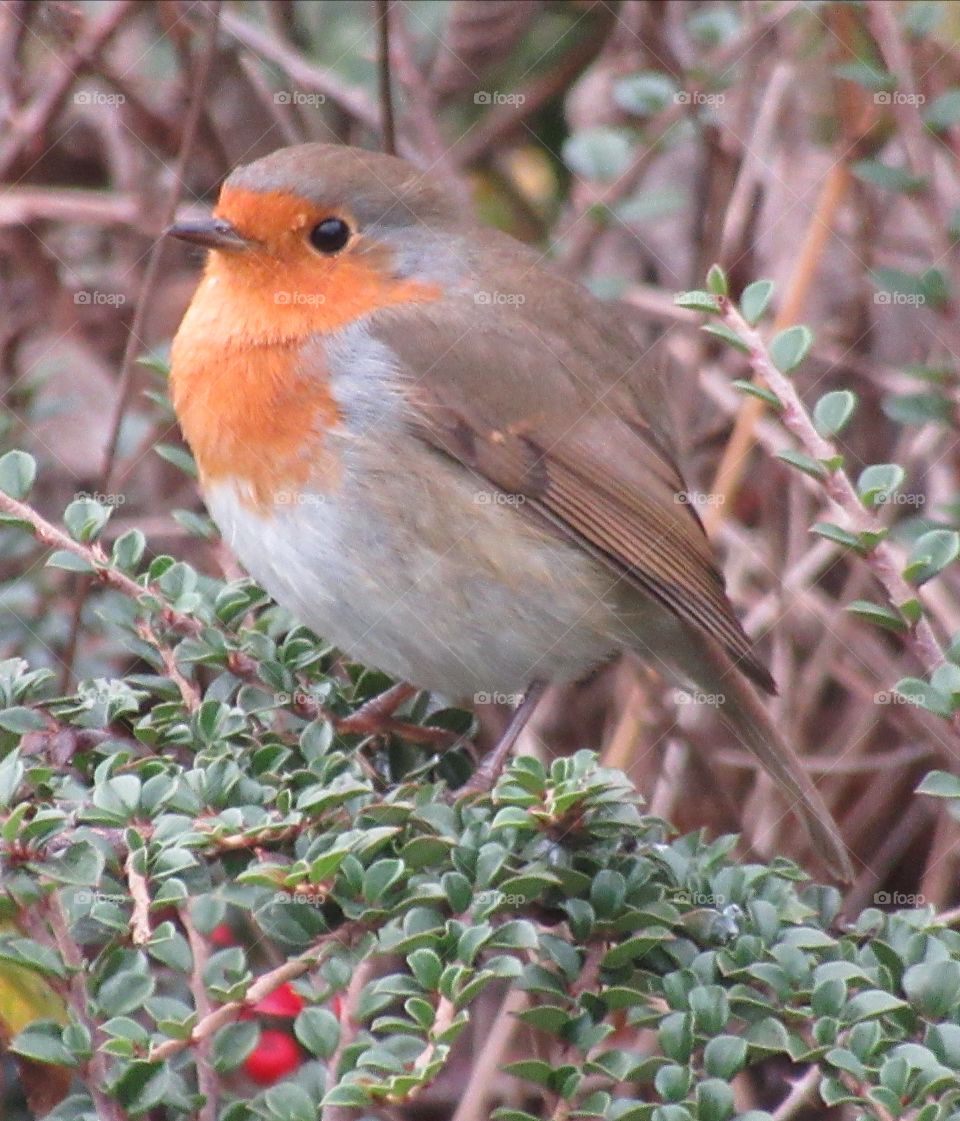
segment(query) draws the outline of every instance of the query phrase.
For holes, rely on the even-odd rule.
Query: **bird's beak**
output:
[[[248,248],[251,243],[239,233],[231,223],[223,219],[210,217],[205,219],[179,221],[166,228],[166,234],[187,242],[209,248],[230,251],[236,251]]]

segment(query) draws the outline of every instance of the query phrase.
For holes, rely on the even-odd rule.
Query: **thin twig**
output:
[[[376,0],[379,52],[378,64],[379,68],[379,92],[381,111],[381,122],[383,141],[383,151],[390,155],[396,155],[396,141],[390,53],[390,0]]]
[[[129,402],[136,359],[142,345],[143,326],[152,304],[154,290],[159,279],[159,265],[165,242],[162,237],[155,242],[149,253],[121,365],[116,406],[111,425],[99,488],[104,493],[110,493],[114,484],[116,459],[120,432]],[[173,182],[162,210],[164,227],[170,224],[175,217],[203,106],[203,100],[213,57],[216,50],[216,38],[219,24],[221,0],[212,0],[206,36],[199,59],[190,95],[190,104],[183,130],[179,154],[173,169]]]
[[[350,948],[367,929],[358,922],[352,922],[320,937],[310,949],[262,975],[250,985],[243,1000],[234,1000],[220,1006],[200,1018],[187,1038],[167,1040],[152,1049],[147,1057],[150,1062],[163,1062],[189,1048],[194,1048],[202,1041],[208,1039],[222,1027],[237,1020],[241,1014],[286,982],[293,980],[316,967],[335,946]]]
[[[107,1094],[105,1088],[110,1081],[105,1053],[100,1046],[100,1028],[89,1012],[89,996],[86,982],[87,966],[76,943],[70,933],[65,913],[58,893],[54,892],[48,897],[45,908],[51,931],[61,958],[70,971],[69,998],[73,1012],[89,1033],[92,1041],[92,1055],[86,1063],[85,1086],[91,1098],[97,1117],[103,1121],[126,1121],[127,1114],[116,1100]]]
[[[146,877],[134,868],[139,850],[130,850],[124,865],[130,895],[133,905],[130,923],[132,941],[136,945],[142,946],[147,944],[152,936],[149,914],[151,900]]]
[[[748,346],[751,366],[758,381],[769,386],[782,404],[781,422],[798,440],[810,456],[820,462],[828,462],[837,456],[837,449],[817,431],[792,381],[776,368],[759,333],[746,322],[731,300],[722,297],[721,308],[724,321]],[[882,534],[884,527],[862,504],[850,479],[841,468],[827,472],[823,480],[823,487],[828,497],[846,515],[850,532]],[[890,544],[882,540],[863,556],[885,590],[891,603],[897,608],[916,599],[916,590],[901,576],[901,566]],[[945,661],[945,656],[928,620],[922,616],[907,631],[905,637],[921,665],[930,674]]]
[[[197,931],[187,906],[181,906],[178,910],[180,921],[186,933],[192,956],[192,967],[190,979],[190,987],[198,1017],[202,1020],[212,1012],[212,1005],[203,979],[209,956],[209,943]],[[196,1054],[196,1064],[198,1089],[205,1099],[196,1116],[196,1121],[214,1121],[218,1114],[219,1098],[219,1080],[210,1060],[211,1038],[206,1037],[198,1042]]]

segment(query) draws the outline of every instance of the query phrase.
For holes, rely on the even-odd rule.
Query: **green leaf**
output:
[[[804,325],[795,325],[777,334],[770,343],[770,356],[776,368],[785,374],[790,373],[800,365],[808,354],[813,342],[813,335],[809,328]]]
[[[28,498],[36,477],[37,469],[35,459],[26,452],[19,450],[11,450],[0,458],[0,491],[15,499],[22,501]]]
[[[743,291],[740,301],[740,308],[743,318],[752,326],[756,326],[766,311],[774,291],[774,284],[771,280],[762,279],[749,284]]]
[[[906,474],[902,467],[895,463],[869,465],[861,473],[857,482],[857,489],[860,499],[866,507],[872,508],[889,502],[905,480]]]
[[[67,571],[79,573],[90,573],[95,571],[94,566],[85,558],[65,549],[59,549],[50,554],[45,563],[47,567],[58,568]]]
[[[957,125],[960,121],[960,89],[954,88],[938,95],[922,114],[925,125],[933,131],[944,131]]]
[[[735,388],[744,393],[758,398],[778,411],[782,409],[782,402],[774,393],[765,386],[743,379],[736,379],[731,383]]]
[[[227,1025],[219,1030],[213,1037],[211,1049],[211,1061],[215,1070],[221,1074],[238,1068],[256,1047],[260,1036],[260,1026],[254,1021],[239,1021]]]
[[[890,993],[877,989],[869,989],[856,994],[847,1004],[844,1010],[843,1019],[847,1022],[855,1022],[880,1016],[907,1007],[906,1002]]]
[[[915,541],[908,557],[908,562],[903,574],[905,578],[916,586],[920,586],[940,573],[960,555],[960,533],[953,530],[935,529],[925,533]]]
[[[22,706],[14,706],[0,710],[0,728],[21,735],[31,732],[44,731],[48,726],[48,722],[41,712]]]
[[[895,633],[904,633],[909,629],[907,623],[893,608],[883,605],[864,600],[855,600],[846,606],[846,611],[866,621]]]
[[[649,116],[661,110],[674,99],[677,92],[676,83],[668,75],[658,71],[644,71],[615,81],[612,90],[613,102],[626,112],[639,116]]]
[[[179,469],[190,478],[196,479],[198,475],[196,464],[190,452],[182,446],[164,443],[157,443],[152,447],[156,454]]]
[[[730,1035],[719,1035],[709,1040],[704,1051],[704,1068],[709,1075],[723,1079],[730,1079],[742,1069],[747,1059],[747,1043],[742,1037]]]
[[[70,503],[64,513],[64,522],[71,537],[81,543],[90,543],[97,538],[109,519],[113,508],[101,504],[93,499],[81,498]]]
[[[924,178],[916,176],[905,167],[893,166],[874,159],[855,161],[851,166],[852,173],[864,182],[882,189],[895,192],[912,193],[921,189],[927,183]]]
[[[917,793],[938,797],[960,799],[960,776],[939,770],[935,770],[928,773],[917,788]]]
[[[952,715],[953,709],[951,699],[930,683],[916,677],[906,677],[898,681],[894,687],[895,691],[912,703],[916,704],[942,717],[948,718]]]
[[[952,1017],[960,1001],[960,962],[947,960],[915,964],[904,972],[902,980],[903,989],[912,1004],[925,1019],[936,1021]]]
[[[710,1078],[700,1083],[696,1089],[697,1113],[698,1121],[725,1121],[733,1115],[735,1107],[734,1096],[732,1088],[728,1083],[716,1078]]]
[[[720,304],[716,296],[703,290],[692,290],[676,294],[673,301],[675,305],[687,309],[715,314],[720,312]]]
[[[322,1059],[332,1058],[340,1039],[340,1024],[336,1016],[329,1009],[313,1006],[301,1010],[294,1022],[294,1033],[302,1045],[312,1054]]]
[[[626,131],[605,126],[597,126],[577,131],[567,138],[562,145],[562,156],[565,163],[575,175],[597,182],[609,182],[617,179],[628,169],[633,153],[633,145]]]
[[[750,353],[749,344],[726,324],[722,322],[705,324],[701,329],[706,333],[718,338],[732,346],[737,350],[746,354]]]
[[[63,1042],[63,1028],[53,1020],[37,1020],[22,1030],[9,1045],[11,1051],[39,1062],[67,1066],[76,1065],[76,1059],[72,1052]]]
[[[787,449],[775,453],[777,458],[816,479],[821,480],[827,477],[827,471],[822,463],[802,453]]]
[[[846,548],[852,549],[858,552],[862,551],[861,543],[858,536],[832,523],[818,522],[811,527],[810,532],[836,543]]]
[[[814,408],[813,415],[814,424],[819,434],[826,438],[839,434],[846,428],[856,408],[857,398],[855,394],[846,390],[830,392],[821,397]]]
[[[728,282],[725,272],[719,264],[714,263],[707,272],[706,283],[708,291],[718,296],[726,296],[728,293]]]

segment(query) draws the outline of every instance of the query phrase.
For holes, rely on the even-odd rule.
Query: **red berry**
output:
[[[343,997],[338,993],[333,995],[330,1001],[330,1009],[335,1017],[339,1020],[342,1020],[344,1001]]]
[[[297,1016],[304,1007],[304,1001],[289,983],[283,983],[252,1006],[254,1011],[264,1015],[291,1017]]]
[[[302,1058],[300,1049],[294,1038],[285,1032],[274,1029],[263,1029],[258,1044],[244,1062],[244,1068],[249,1078],[259,1085],[267,1086],[290,1074],[298,1068]]]
[[[213,945],[222,948],[228,947],[236,944],[236,940],[232,928],[226,923],[221,923],[214,927],[210,934],[210,940]]]

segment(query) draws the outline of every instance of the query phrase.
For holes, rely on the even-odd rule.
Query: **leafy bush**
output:
[[[487,796],[451,797],[441,776],[460,778],[468,767],[456,744],[439,760],[434,748],[470,728],[466,714],[431,711],[426,696],[410,701],[397,737],[362,734],[363,706],[387,686],[381,677],[353,666],[347,679],[332,672],[333,652],[291,622],[246,579],[224,584],[166,556],[141,569],[143,535],[121,536],[108,557],[95,542],[108,512],[85,499],[66,510],[66,533],[44,521],[25,501],[34,470],[24,453],[9,453],[0,463],[6,514],[55,547],[48,563],[84,568],[109,588],[108,623],[147,671],[83,682],[71,696],[55,696],[50,673],[13,658],[0,665],[0,858],[3,875],[0,991],[9,1029],[14,991],[34,1014],[11,1042],[35,1108],[64,1093],[49,1117],[312,1118],[322,1100],[327,1117],[371,1115],[411,1100],[440,1075],[480,1000],[522,996],[504,1012],[534,1031],[515,1043],[505,1070],[523,1086],[522,1107],[501,1107],[491,1116],[517,1121],[543,1116],[675,1121],[769,1116],[739,1109],[735,1083],[749,1067],[780,1058],[812,1069],[802,1084],[829,1104],[849,1103],[870,1116],[944,1120],[960,1110],[960,936],[923,907],[887,915],[871,907],[851,925],[837,919],[842,901],[836,889],[811,885],[790,861],[739,865],[730,856],[736,838],[671,837],[668,824],[644,815],[630,781],[584,750],[546,767],[533,757],[517,758]],[[277,1066],[275,1084],[255,1092],[271,1075],[248,1061],[272,1031],[265,1010],[290,1015],[298,1048]],[[48,1006],[22,987],[23,979],[42,980]],[[37,1078],[40,1067],[56,1071],[60,1081]]]

